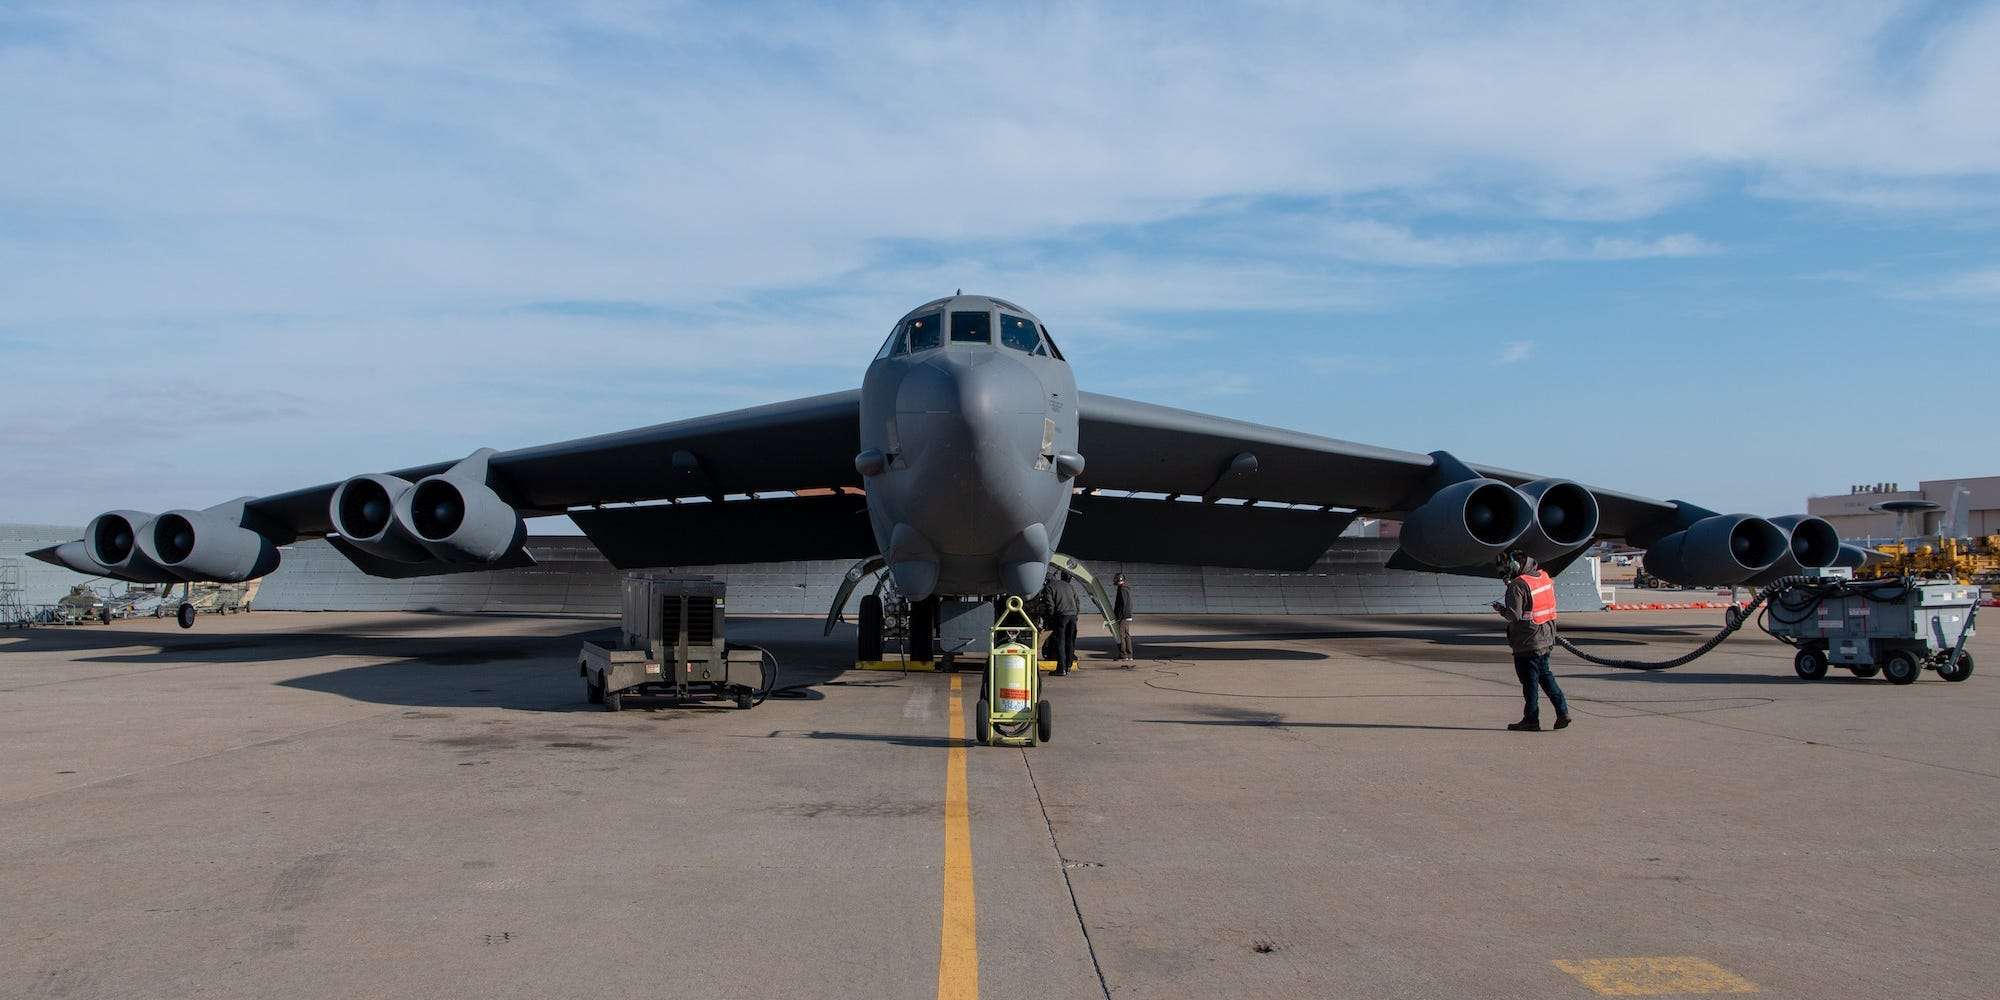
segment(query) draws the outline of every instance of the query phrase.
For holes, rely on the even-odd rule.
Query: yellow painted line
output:
[[[1599,995],[1628,997],[1679,994],[1751,993],[1760,991],[1755,984],[1706,960],[1691,956],[1659,956],[1572,960],[1554,960],[1553,965]]]
[[[951,677],[948,710],[950,747],[948,751],[945,808],[941,947],[938,968],[938,1000],[976,1000],[978,993],[978,967],[972,854],[970,848],[969,804],[966,773],[965,726],[961,693],[961,677],[955,674]]]

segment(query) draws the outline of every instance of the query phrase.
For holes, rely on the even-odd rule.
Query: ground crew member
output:
[[[1126,579],[1122,572],[1114,575],[1113,617],[1118,626],[1119,660],[1129,661],[1133,658],[1131,629],[1133,620],[1133,608],[1130,588]]]
[[[1538,688],[1547,694],[1557,714],[1554,729],[1565,729],[1571,722],[1567,701],[1549,667],[1549,654],[1555,644],[1556,598],[1554,581],[1533,559],[1518,549],[1500,556],[1499,568],[1507,583],[1504,600],[1493,602],[1492,607],[1507,621],[1506,634],[1525,701],[1523,719],[1506,727],[1510,731],[1540,731]]]
[[[1055,646],[1056,676],[1064,676],[1068,674],[1075,659],[1077,628],[1078,602],[1067,574],[1051,565],[1045,584],[1044,592],[1051,617],[1051,639]]]

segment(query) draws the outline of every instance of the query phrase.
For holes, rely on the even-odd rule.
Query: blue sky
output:
[[[1534,4],[932,7],[683,5],[137,6],[14,3],[0,14],[0,359],[0,520],[79,523],[104,508],[201,505],[496,447],[509,448],[852,386],[891,322],[910,306],[962,286],[1023,302],[1050,323],[1085,388],[1734,509],[1780,514],[1851,483],[2000,473],[1991,380],[2000,331],[2000,12],[1995,4]]]

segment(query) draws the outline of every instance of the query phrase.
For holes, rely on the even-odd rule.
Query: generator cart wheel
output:
[[[1946,681],[1959,682],[1966,680],[1972,674],[1974,667],[1973,659],[1970,653],[1961,651],[1958,656],[1955,664],[1939,667],[1938,672]]]
[[[748,709],[752,707],[753,703],[753,698],[751,692],[746,689],[737,691],[735,698],[735,704],[738,709]]]
[[[182,629],[190,629],[195,626],[196,611],[192,603],[182,603],[179,607],[177,613],[177,622]]]
[[[1907,651],[1898,650],[1891,653],[1882,661],[1881,666],[1886,677],[1892,684],[1906,685],[1916,682],[1922,671],[1922,666],[1916,657]]]
[[[591,704],[603,704],[605,697],[605,692],[602,686],[596,682],[587,680],[586,685],[587,702]]]
[[[883,625],[882,603],[879,595],[869,594],[861,598],[859,607],[857,657],[859,661],[869,662],[883,659],[882,639]]]
[[[1795,671],[1800,678],[1807,680],[1819,680],[1827,674],[1828,665],[1825,653],[1815,647],[1804,647],[1797,652],[1794,659]]]
[[[623,707],[623,695],[615,692],[605,692],[602,698],[602,702],[607,712],[620,712]]]
[[[989,735],[987,703],[983,698],[975,702],[974,717],[974,729],[976,742],[981,745],[987,744]]]
[[[1040,743],[1047,743],[1051,741],[1052,733],[1052,719],[1049,701],[1043,700],[1036,703],[1036,710],[1037,714],[1036,723],[1037,735]]]

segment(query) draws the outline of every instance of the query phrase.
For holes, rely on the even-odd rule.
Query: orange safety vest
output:
[[[1554,621],[1557,616],[1557,601],[1553,579],[1546,573],[1538,569],[1532,572],[1521,574],[1518,579],[1529,588],[1530,608],[1527,619],[1530,623],[1538,625]]]

